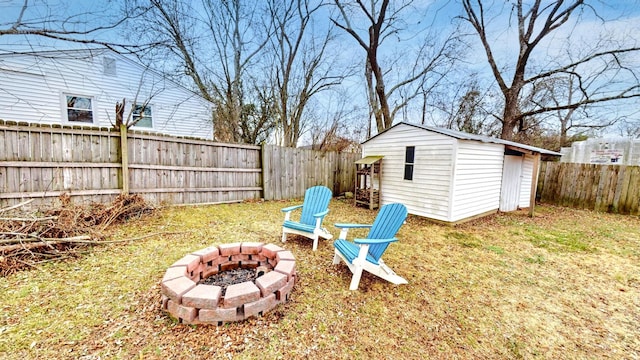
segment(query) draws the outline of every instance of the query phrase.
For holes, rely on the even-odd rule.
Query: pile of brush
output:
[[[135,218],[152,212],[153,208],[139,195],[120,195],[109,205],[95,203],[84,206],[72,203],[68,195],[61,195],[59,207],[44,210],[26,211],[26,206],[32,201],[27,201],[10,207],[0,208],[0,275],[5,276],[26,267],[34,267],[43,262],[60,260],[75,257],[87,246],[99,244],[104,240],[104,231],[109,225],[121,223],[131,218]]]

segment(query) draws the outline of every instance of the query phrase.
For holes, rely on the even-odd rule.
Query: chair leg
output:
[[[363,268],[359,266],[356,266],[352,278],[350,285],[349,290],[357,290],[358,288],[361,277],[362,276]]]
[[[341,261],[341,257],[337,254],[338,253],[334,251],[333,265],[336,265],[340,263]]]
[[[282,236],[282,243],[285,243],[286,241],[286,239],[287,235],[285,231],[283,229]]]
[[[319,236],[317,235],[316,234],[313,238],[313,246],[312,250],[315,251],[317,250]]]

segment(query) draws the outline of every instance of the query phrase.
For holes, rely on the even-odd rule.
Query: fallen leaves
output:
[[[332,265],[333,249],[330,242],[322,240],[314,253],[308,239],[290,236],[285,244],[280,243],[281,208],[291,203],[269,202],[167,209],[109,229],[113,241],[156,234],[137,241],[98,247],[71,262],[47,264],[44,272],[26,271],[0,279],[0,351],[21,358],[258,359],[340,359],[369,358],[410,359],[433,358],[628,358],[640,357],[640,306],[637,295],[640,291],[640,245],[637,240],[640,226],[635,218],[541,205],[532,219],[526,212],[499,214],[450,228],[411,216],[385,254],[385,262],[395,271],[409,279],[409,285],[395,286],[365,272],[358,291],[349,291],[350,271],[343,265]],[[237,241],[258,241],[278,244],[295,253],[299,280],[291,295],[291,300],[263,316],[234,324],[190,326],[176,323],[161,310],[160,281],[167,267],[189,252],[206,246]],[[354,207],[350,203],[334,200],[324,226],[336,233],[333,222],[371,222],[376,212]],[[589,245],[598,251],[580,251],[557,242],[564,236],[575,236],[580,230],[589,236]],[[551,249],[533,241],[537,238],[554,238],[558,245]]]

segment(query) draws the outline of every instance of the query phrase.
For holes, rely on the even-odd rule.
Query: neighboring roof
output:
[[[383,134],[390,129],[400,125],[408,125],[416,128],[441,134],[447,136],[462,140],[466,140],[479,141],[485,143],[489,143],[500,144],[524,150],[548,155],[561,156],[562,154],[560,153],[528,145],[511,141],[485,136],[479,135],[443,128],[409,123],[407,122],[401,122],[388,129],[366,140],[363,144]]]
[[[356,161],[355,160],[355,164],[361,164],[370,165],[378,161],[384,157],[385,156],[367,156],[363,158]]]

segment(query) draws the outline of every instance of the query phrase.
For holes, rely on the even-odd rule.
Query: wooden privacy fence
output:
[[[541,167],[538,185],[538,197],[542,202],[571,207],[590,209],[598,211],[637,215],[640,215],[640,167],[636,166],[606,165],[567,163],[551,162],[544,162]]]
[[[355,161],[361,157],[361,153],[351,153],[325,152],[294,148],[289,148],[270,145],[264,145],[262,155],[264,196],[265,200],[298,198],[303,196],[306,189],[316,185],[324,185],[332,189],[334,194],[339,194],[349,191],[354,191],[355,181]]]
[[[177,204],[220,203],[263,198],[273,200],[303,197],[305,188],[315,185],[326,185],[337,193],[352,190],[354,181],[353,162],[360,154],[325,152],[264,146],[218,143],[204,140],[173,137],[135,131],[126,132],[124,136],[117,130],[106,128],[87,128],[17,123],[0,120],[0,207],[12,205],[27,199],[34,199],[36,204],[46,204],[65,193],[75,201],[109,202],[123,191],[143,195],[149,202]],[[120,144],[123,140],[126,152],[123,157]]]

